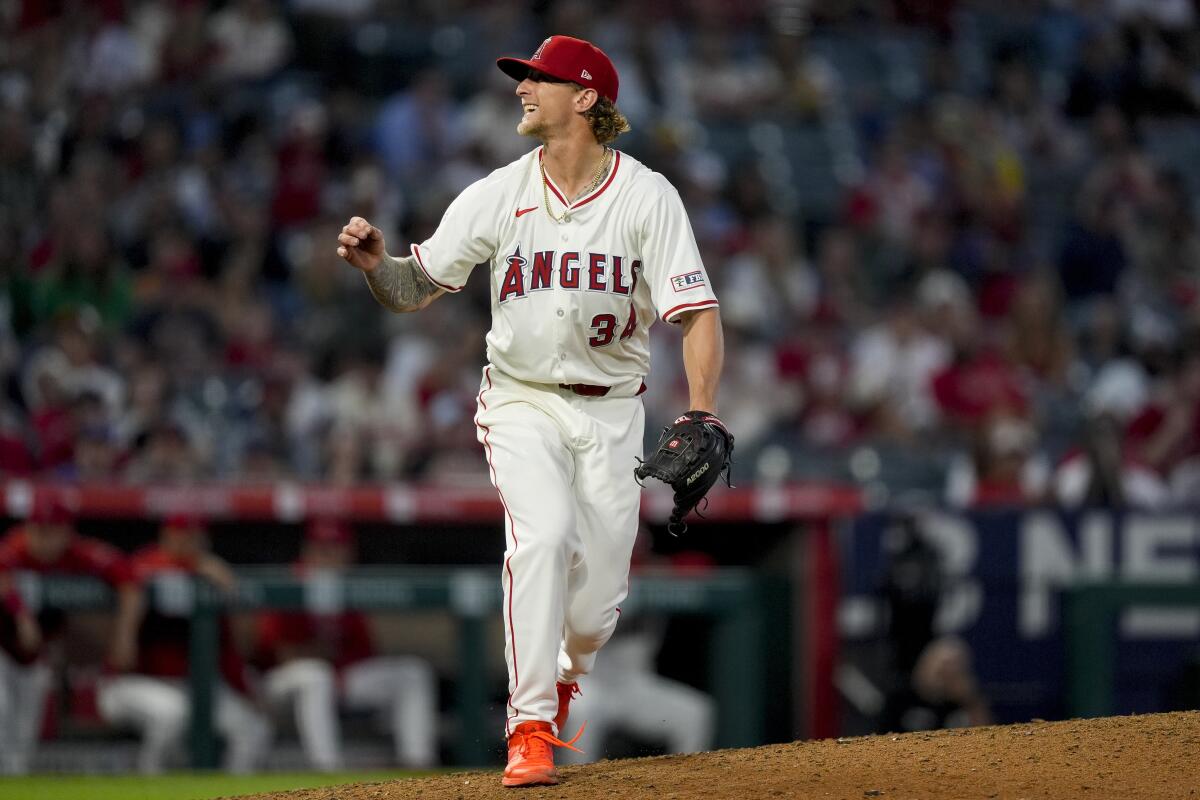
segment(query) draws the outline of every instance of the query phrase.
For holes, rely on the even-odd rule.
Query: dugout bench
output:
[[[165,612],[191,616],[190,680],[193,702],[190,743],[193,768],[216,768],[219,751],[212,723],[212,703],[218,672],[218,616],[220,611],[294,610],[386,612],[448,610],[457,618],[457,664],[455,705],[460,731],[481,733],[459,736],[453,753],[459,766],[489,765],[500,736],[489,736],[486,625],[500,615],[502,594],[496,569],[403,567],[363,565],[342,576],[330,576],[300,581],[287,567],[237,567],[238,589],[236,598],[222,598],[208,582],[174,574],[152,582],[150,603]],[[718,708],[717,747],[753,746],[764,741],[766,674],[765,603],[761,577],[743,568],[722,568],[692,578],[646,570],[632,575],[630,595],[622,605],[624,611],[709,615],[715,619],[711,691]],[[113,606],[112,590],[99,579],[21,574],[18,586],[30,608],[49,606],[66,610],[101,610]]]

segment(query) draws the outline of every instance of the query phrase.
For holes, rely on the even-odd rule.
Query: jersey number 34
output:
[[[588,339],[590,347],[603,347],[613,342],[618,320],[613,314],[604,313],[595,315],[591,322],[591,327],[595,334]],[[636,308],[631,305],[629,318],[620,335],[619,339],[624,340],[630,337],[636,329],[637,323],[637,317]]]

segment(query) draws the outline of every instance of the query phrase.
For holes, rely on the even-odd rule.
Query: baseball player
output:
[[[134,650],[114,666],[117,672],[100,683],[97,700],[100,714],[111,724],[135,727],[142,737],[137,767],[143,773],[160,773],[188,730],[190,695],[187,683],[190,643],[190,603],[180,600],[189,596],[193,576],[201,576],[228,594],[235,589],[234,577],[227,564],[208,551],[206,534],[200,519],[179,514],[163,521],[158,542],[133,554],[130,559],[132,573],[139,586],[156,585],[158,598],[154,607],[148,608],[141,591],[133,612],[118,616],[117,636],[137,642]],[[270,745],[272,733],[268,720],[256,705],[247,680],[245,667],[234,646],[227,617],[221,617],[219,663],[222,681],[217,686],[213,716],[215,726],[225,740],[224,767],[231,772],[248,772],[258,765]]]
[[[45,698],[52,679],[47,650],[63,631],[66,616],[57,608],[30,606],[21,592],[21,585],[39,575],[57,574],[99,577],[118,590],[119,613],[126,613],[137,604],[137,591],[126,559],[119,551],[104,543],[73,532],[71,511],[60,499],[38,499],[30,518],[0,541],[0,596],[5,610],[0,613],[0,774],[23,774],[29,770],[44,712]],[[112,642],[111,658],[120,659],[132,650],[133,639],[117,635]]]
[[[363,272],[375,299],[394,312],[417,311],[444,294],[460,291],[475,265],[487,262],[493,316],[475,419],[492,479],[504,508],[506,547],[502,569],[505,647],[510,693],[507,704],[508,763],[502,780],[505,787],[557,783],[552,746],[574,746],[560,739],[572,694],[615,627],[627,589],[630,555],[638,527],[639,488],[632,473],[641,451],[645,415],[640,397],[649,368],[648,329],[655,319],[681,325],[691,408],[715,421],[717,385],[724,353],[716,301],[678,192],[662,177],[609,145],[629,124],[615,107],[619,79],[611,60],[593,44],[567,36],[550,36],[529,59],[501,58],[496,64],[514,80],[522,115],[517,132],[540,140],[543,145],[470,186],[451,203],[434,235],[400,258],[387,254],[381,232],[361,217],[352,218],[339,236],[338,255]]]
[[[393,739],[398,763],[411,768],[427,768],[437,764],[437,682],[433,668],[418,657],[376,655],[366,614],[355,610],[331,609],[327,612],[265,612],[258,618],[256,650],[260,664],[267,666],[263,683],[268,700],[276,705],[290,704],[294,710],[297,729],[308,760],[316,769],[336,769],[340,764],[338,703],[350,709],[380,711],[385,715]],[[353,561],[354,541],[352,529],[339,520],[315,518],[307,526],[305,542],[296,570],[301,580],[319,581],[343,574]]]

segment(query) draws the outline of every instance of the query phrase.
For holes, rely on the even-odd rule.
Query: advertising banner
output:
[[[1200,580],[1200,516],[1185,513],[1151,514],[1096,511],[1071,514],[1040,510],[963,513],[931,511],[913,515],[915,531],[936,552],[942,578],[935,620],[936,633],[958,635],[970,645],[975,669],[998,722],[1060,718],[1066,715],[1066,670],[1062,591],[1078,581],[1121,580],[1145,583],[1180,584]],[[1123,714],[1162,711],[1187,659],[1200,652],[1200,608],[1127,607],[1115,621],[1116,657],[1115,712]],[[839,549],[843,595],[839,612],[839,628],[847,644],[882,639],[886,634],[888,613],[883,591],[903,528],[892,514],[866,514],[841,530]]]

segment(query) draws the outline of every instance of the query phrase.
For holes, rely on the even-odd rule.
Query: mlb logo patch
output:
[[[675,292],[685,291],[705,284],[703,272],[699,270],[696,270],[688,273],[671,277],[671,281]]]

